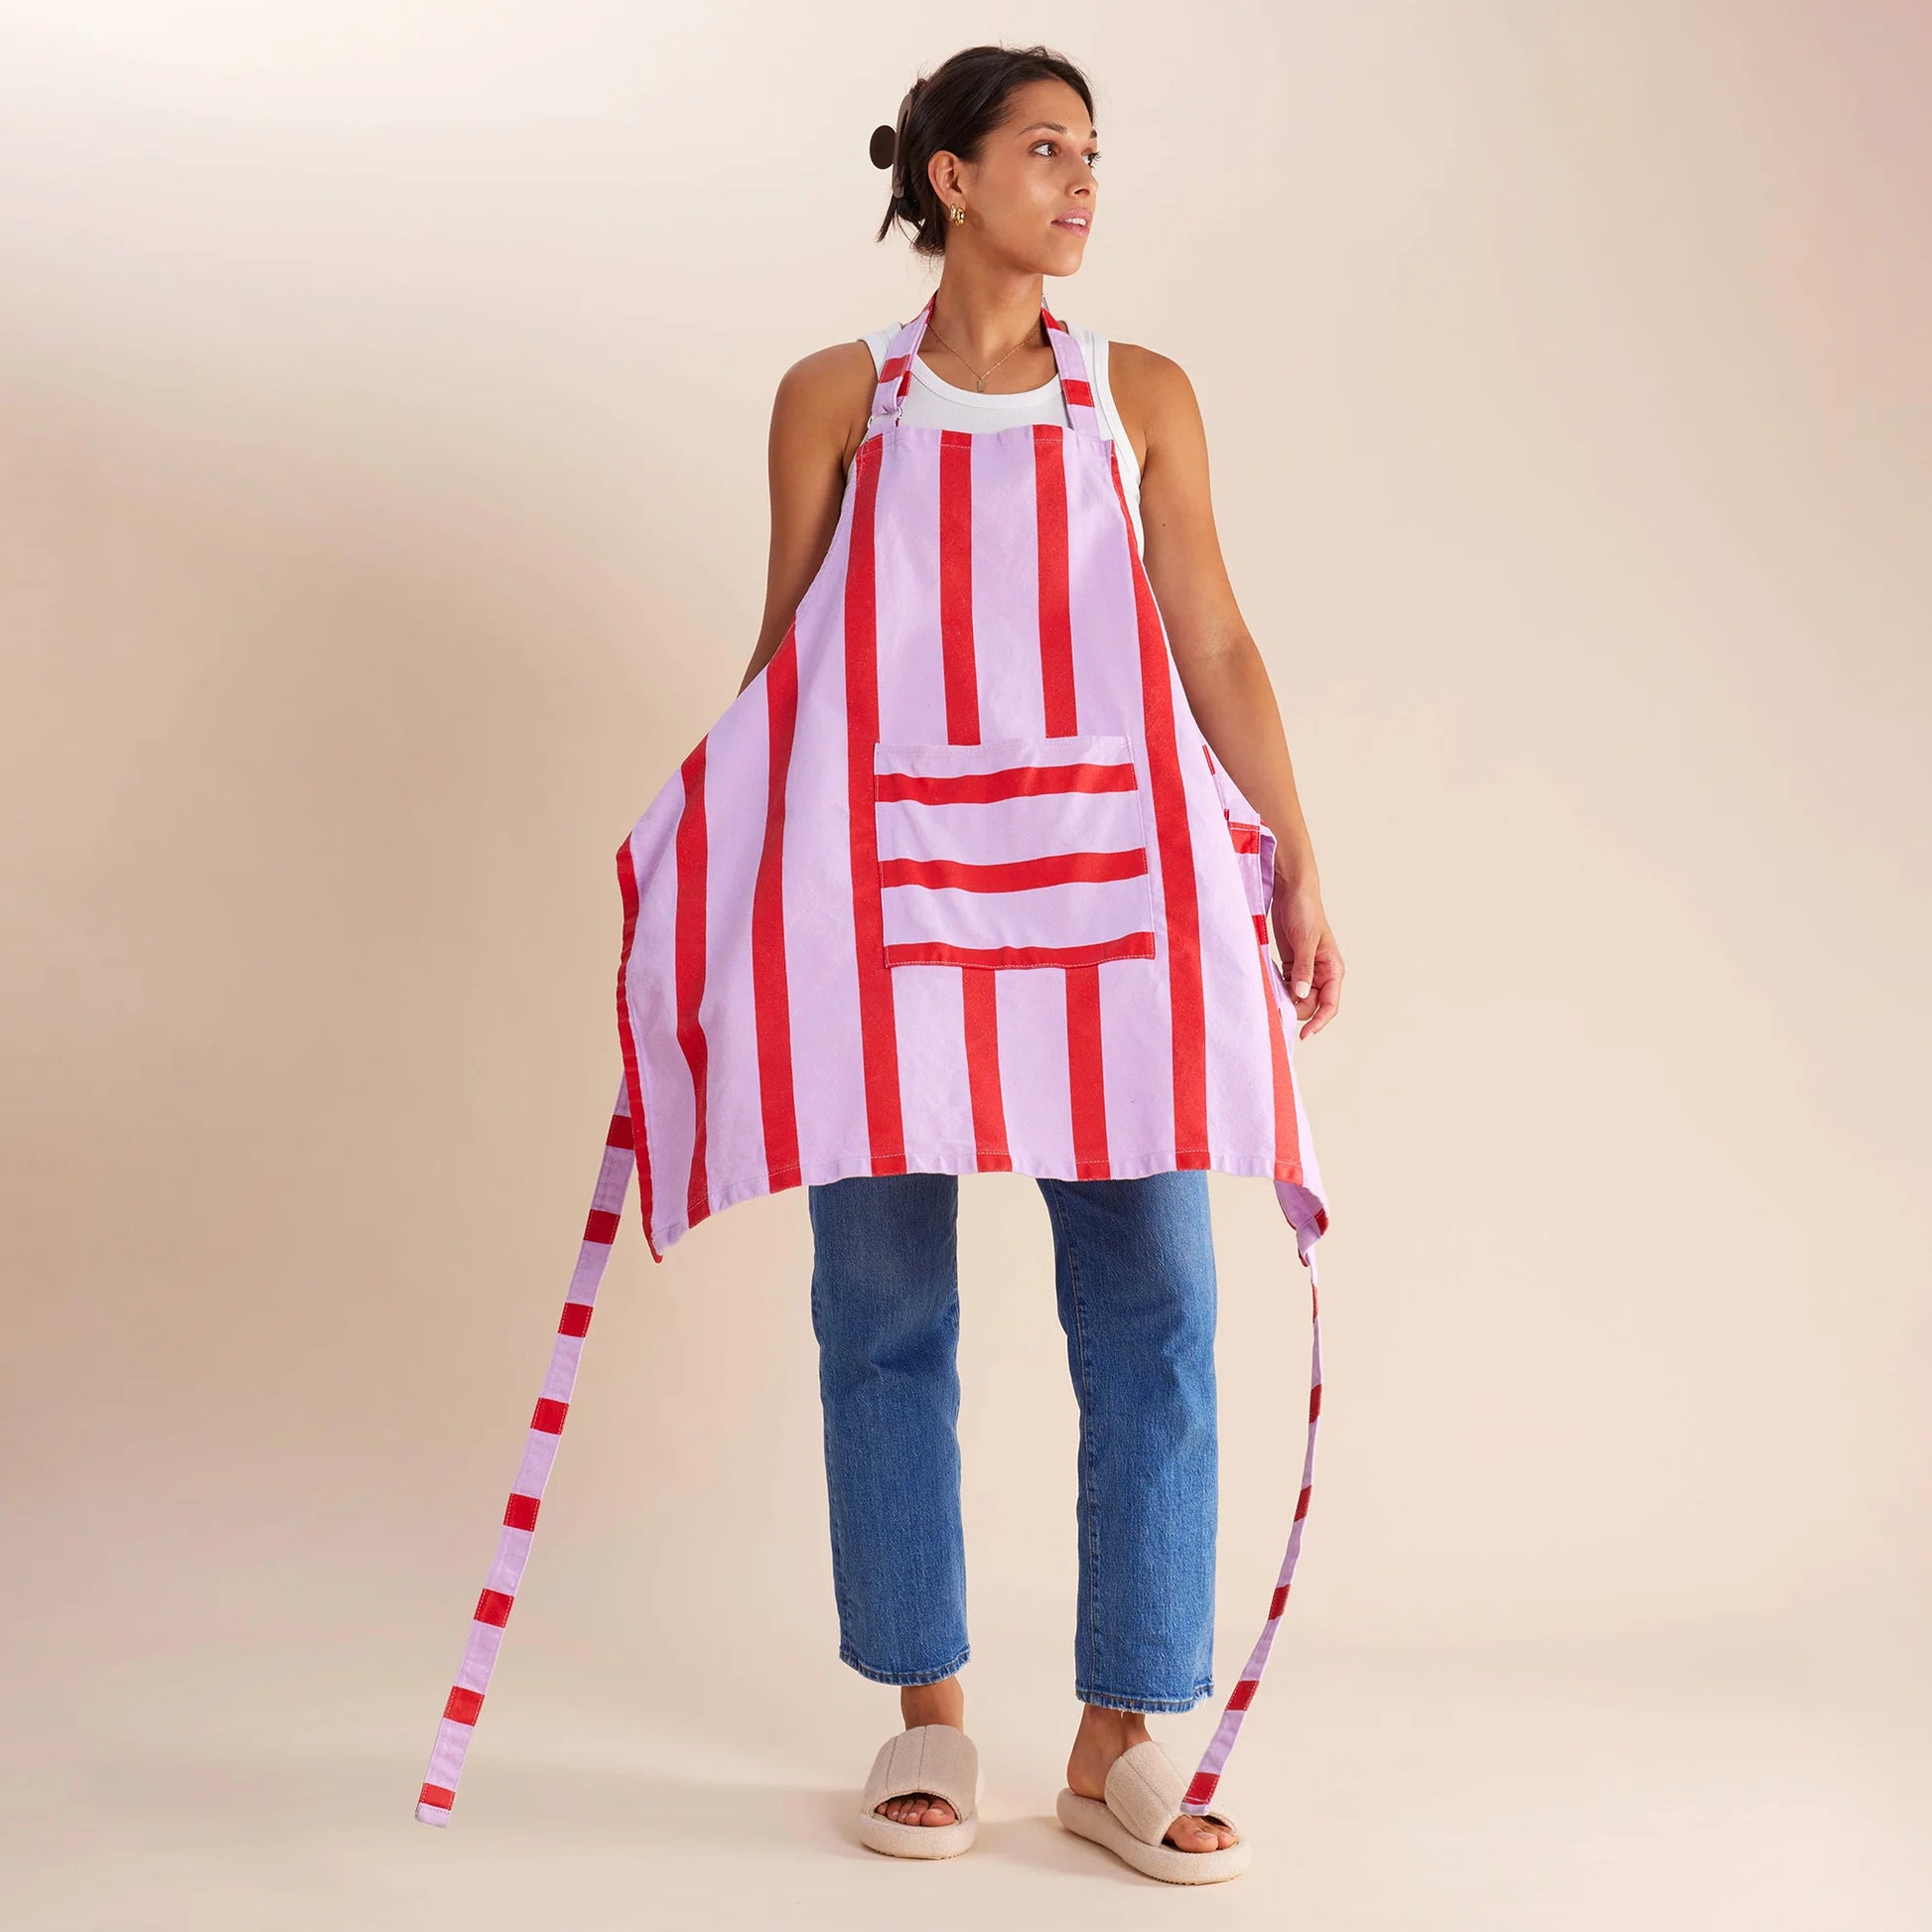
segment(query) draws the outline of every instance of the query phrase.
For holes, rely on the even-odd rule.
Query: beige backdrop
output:
[[[9,1923],[37,1927],[626,1927],[1148,1924],[1172,1910],[1338,1928],[1902,1927],[1924,1923],[1926,1381],[1928,490],[1927,14],[1911,4],[1687,0],[901,9],[282,0],[270,7],[17,0],[0,10],[0,612],[6,645]],[[871,242],[885,191],[865,145],[914,72],[978,37],[1054,44],[1093,73],[1105,187],[1088,263],[1054,310],[1178,358],[1201,396],[1232,578],[1276,680],[1349,975],[1342,1018],[1300,1055],[1335,1217],[1321,1256],[1328,1392],[1305,1561],[1274,1663],[1222,1789],[1257,1853],[1235,1884],[1176,1896],[1051,1823],[1072,1724],[1074,1412],[1035,1183],[982,1175],[961,1189],[971,1725],[988,1764],[987,1831],[963,1861],[911,1865],[858,1848],[847,1815],[897,1698],[837,1662],[802,1192],[741,1205],[653,1264],[625,1219],[521,1600],[449,1833],[411,1812],[562,1299],[616,1078],[617,845],[737,689],[761,607],[769,399],[789,360],[910,314],[930,284],[900,241]],[[1216,1174],[1223,1464],[1216,1698],[1153,1729],[1191,1764],[1265,1613],[1299,1459],[1308,1297],[1270,1189]]]

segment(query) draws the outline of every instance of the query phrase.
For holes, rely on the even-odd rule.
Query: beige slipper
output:
[[[945,1724],[929,1724],[897,1730],[880,1746],[864,1789],[859,1817],[861,1841],[874,1850],[899,1857],[942,1858],[965,1852],[976,1840],[984,1781],[975,1744],[962,1729]],[[879,1814],[875,1808],[886,1800],[917,1792],[933,1794],[951,1805],[956,1815],[953,1824],[932,1826],[897,1821]]]
[[[1238,1824],[1221,1811],[1197,1815],[1238,1833],[1235,1844],[1209,1852],[1188,1852],[1162,1841],[1175,1818],[1181,1815],[1186,1778],[1158,1741],[1149,1738],[1127,1749],[1110,1767],[1104,1784],[1105,1802],[1061,1788],[1055,1812],[1064,1828],[1100,1843],[1145,1875],[1175,1883],[1198,1883],[1230,1878],[1248,1869],[1251,1846]]]

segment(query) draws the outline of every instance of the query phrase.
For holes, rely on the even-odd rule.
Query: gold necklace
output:
[[[976,371],[978,390],[983,393],[986,378],[1014,353],[1020,348],[1035,339],[1034,332],[1030,329],[1029,336],[1018,343],[983,373]],[[928,318],[927,333],[932,335],[970,370],[972,366],[961,353],[941,337]],[[1036,318],[1035,328],[1043,326]]]

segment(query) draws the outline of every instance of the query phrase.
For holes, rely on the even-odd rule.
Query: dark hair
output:
[[[875,239],[883,239],[897,220],[913,226],[912,249],[919,254],[944,255],[949,218],[928,178],[927,166],[933,153],[945,151],[976,161],[985,137],[1005,120],[1007,99],[1017,88],[1038,79],[1059,79],[1079,94],[1090,118],[1093,110],[1091,89],[1083,73],[1066,59],[1039,45],[1018,50],[984,44],[956,52],[930,75],[915,79],[900,103],[896,125],[876,127],[871,139],[871,158],[877,167],[893,169],[892,195]]]

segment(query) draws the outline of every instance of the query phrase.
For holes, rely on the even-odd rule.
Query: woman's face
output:
[[[985,137],[979,161],[965,164],[946,152],[933,157],[932,176],[942,202],[966,207],[965,224],[947,224],[948,247],[970,234],[973,243],[1023,270],[1061,278],[1078,270],[1091,229],[1097,197],[1095,128],[1077,92],[1061,80],[1041,79],[1016,89],[1007,101],[1007,119]]]

